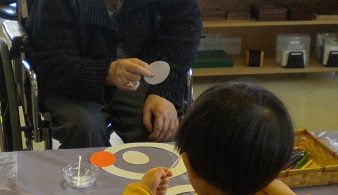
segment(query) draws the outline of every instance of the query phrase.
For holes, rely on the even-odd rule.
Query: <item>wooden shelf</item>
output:
[[[234,61],[234,67],[214,68],[193,68],[193,76],[196,77],[217,76],[234,75],[248,75],[271,74],[282,74],[299,73],[322,72],[338,72],[338,67],[325,67],[317,62],[315,59],[310,59],[310,64],[304,68],[284,68],[275,62],[275,59],[271,57],[266,57],[264,60],[264,65],[261,67],[248,67],[243,65],[243,57],[233,57]]]
[[[338,15],[317,15],[317,19],[305,21],[258,21],[253,19],[249,20],[228,20],[206,21],[203,22],[203,27],[206,32],[220,32],[226,37],[234,37],[238,36],[242,38],[242,51],[246,48],[258,48],[261,50],[265,51],[264,65],[261,67],[248,67],[244,65],[242,56],[233,56],[235,67],[213,68],[193,68],[193,77],[221,76],[232,75],[247,75],[280,74],[305,73],[318,72],[338,72],[338,67],[325,67],[317,62],[314,58],[310,59],[309,65],[304,68],[284,68],[277,64],[273,56],[275,52],[270,48],[275,48],[275,36],[280,33],[307,33],[314,37],[317,32],[337,32],[338,26]],[[257,28],[244,28],[246,27],[259,27]],[[285,26],[289,26],[289,28],[284,28]],[[311,53],[310,57],[315,55]],[[233,27],[240,27],[238,28],[231,28]]]
[[[204,29],[213,28],[235,27],[245,27],[266,26],[284,26],[305,25],[331,25],[338,24],[338,15],[318,15],[316,20],[300,21],[267,21],[247,20],[226,20],[208,21],[204,21],[203,24]]]

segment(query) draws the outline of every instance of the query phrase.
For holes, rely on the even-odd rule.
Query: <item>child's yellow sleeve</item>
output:
[[[146,187],[140,184],[136,183],[131,183],[133,184],[129,184],[125,189],[123,193],[123,195],[152,195],[152,192]]]

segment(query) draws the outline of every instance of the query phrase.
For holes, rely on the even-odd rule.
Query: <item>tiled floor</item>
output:
[[[331,73],[314,73],[300,74],[278,75],[264,75],[245,77],[224,77],[194,78],[194,96],[196,97],[203,91],[212,85],[217,84],[231,80],[242,79],[248,80],[260,85],[274,92],[286,105],[294,121],[295,128],[306,128],[310,130],[338,130],[338,75]]]

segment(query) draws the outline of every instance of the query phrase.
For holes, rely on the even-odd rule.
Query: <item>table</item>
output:
[[[78,162],[78,156],[81,155],[83,161],[88,161],[90,155],[97,151],[101,151],[106,148],[88,148],[84,149],[73,149],[53,150],[37,152],[28,151],[3,153],[0,154],[0,195],[20,194],[45,195],[55,194],[59,195],[68,194],[75,195],[79,194],[112,195],[120,195],[127,184],[136,181],[130,179],[119,177],[111,174],[101,169],[99,171],[99,175],[94,186],[86,189],[75,189],[68,184],[63,177],[62,168],[68,164],[74,162]],[[170,167],[173,162],[177,159],[176,155],[167,152],[157,148],[134,148],[131,150],[136,150],[148,154],[150,158],[150,162],[145,165],[133,165],[125,163],[120,156],[127,150],[122,150],[116,154],[117,158],[116,166],[123,168],[127,167],[129,171],[141,172],[155,166],[161,166]],[[187,175],[185,174],[171,179],[170,187],[189,183]]]
[[[70,186],[64,179],[62,173],[62,168],[72,162],[77,162],[79,154],[83,160],[88,160],[91,154],[95,152],[104,150],[106,148],[88,148],[84,149],[74,149],[54,150],[38,152],[33,152],[29,151],[2,153],[0,155],[0,195],[22,194],[47,195],[53,194],[60,195],[72,194],[73,195],[81,194],[100,195],[120,195],[127,184],[136,180],[119,177],[111,174],[103,170],[99,170],[99,175],[94,186],[86,189],[76,189]],[[150,159],[150,163],[140,166],[133,166],[129,164],[123,163],[123,160],[118,160],[116,165],[129,170],[140,171],[156,166],[164,166],[168,167],[175,161],[176,157],[174,154],[169,154],[159,149],[145,148],[131,149],[138,150],[149,155]],[[298,194],[303,195],[310,194],[315,195],[317,194],[334,195],[338,194],[338,184],[323,186],[299,188],[292,189]],[[320,135],[320,139],[325,142],[337,151],[327,138],[328,136],[332,141],[337,140],[338,136],[338,132],[327,132],[324,134],[315,134]],[[169,187],[186,184],[189,184],[187,174],[172,178]],[[122,159],[118,157],[120,152],[117,152],[117,159]]]

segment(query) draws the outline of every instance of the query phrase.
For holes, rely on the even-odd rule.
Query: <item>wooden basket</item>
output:
[[[310,152],[310,158],[319,165],[319,168],[294,169],[282,171],[278,178],[290,187],[299,187],[312,186],[325,185],[329,184],[338,183],[338,154],[336,153],[323,143],[317,139],[307,130],[303,129],[304,130],[297,130],[295,133],[295,145],[304,147],[308,151]]]

